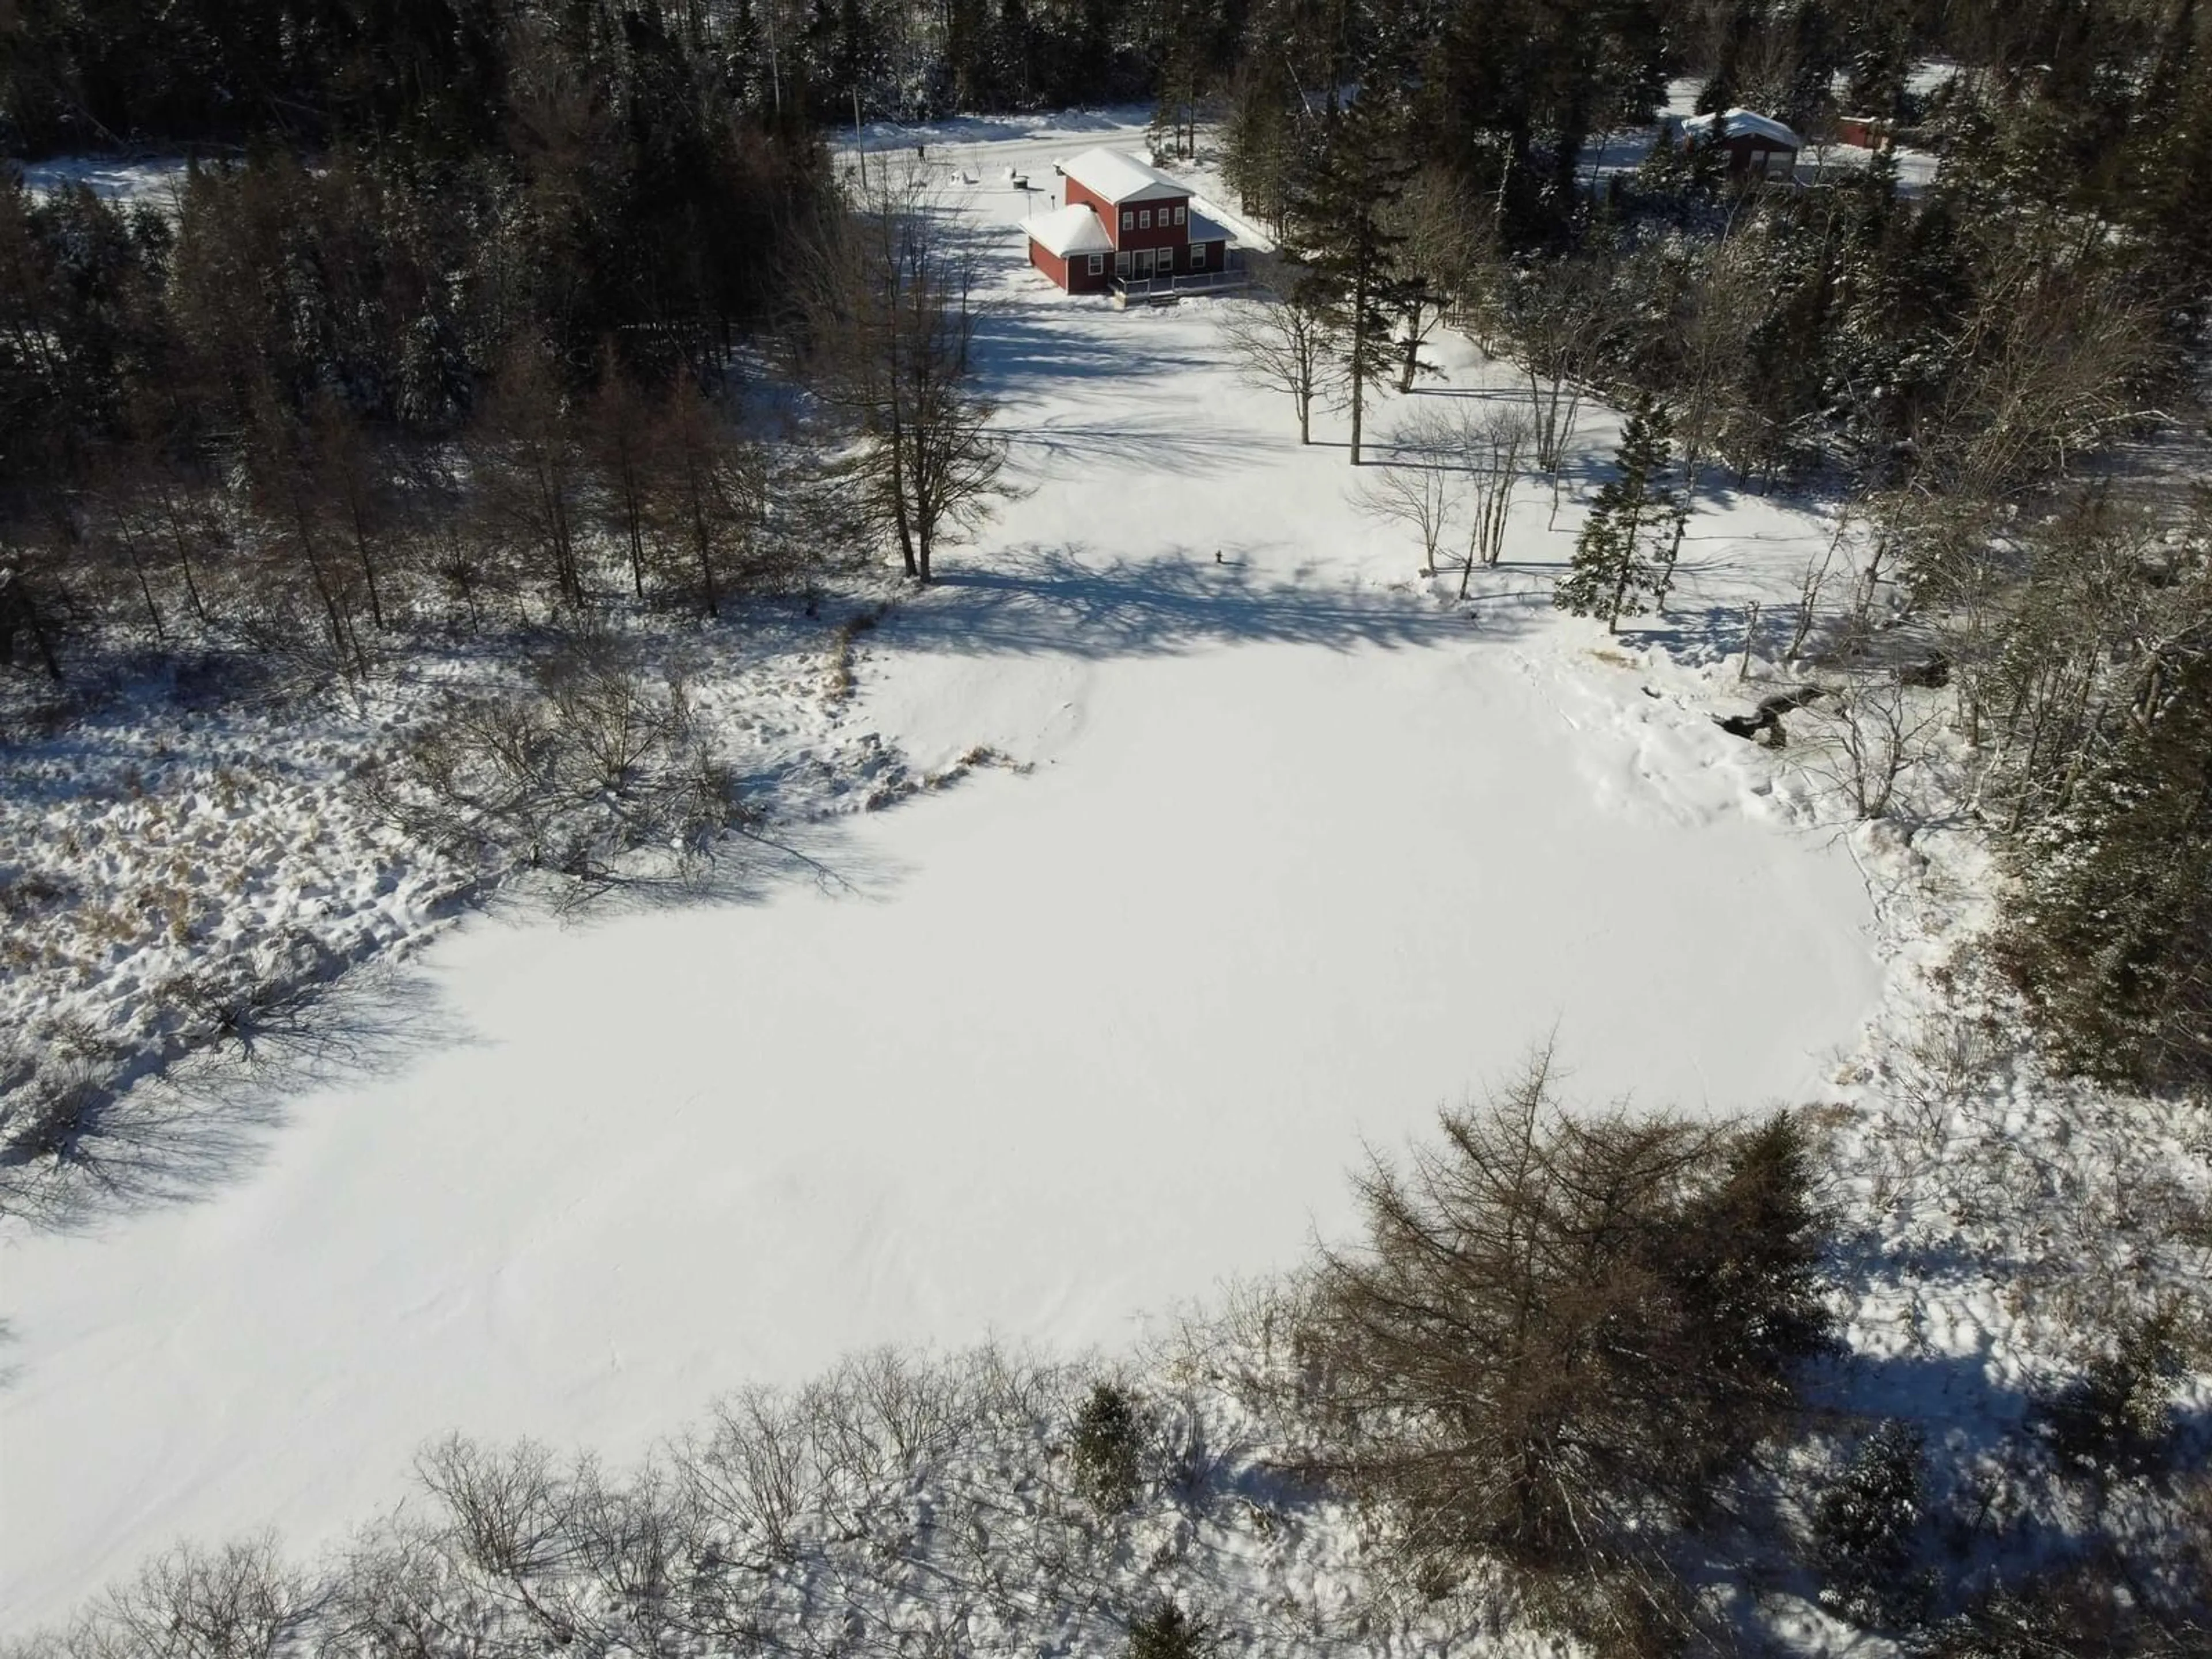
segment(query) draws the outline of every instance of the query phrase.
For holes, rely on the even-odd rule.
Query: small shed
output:
[[[1887,118],[1869,116],[1838,116],[1835,125],[1837,143],[1877,151],[1890,149],[1893,142],[1893,124]]]
[[[1721,113],[1694,116],[1680,124],[1685,143],[1693,145],[1712,143],[1727,154],[1731,177],[1794,178],[1798,152],[1803,148],[1802,138],[1782,122],[1740,106]]]

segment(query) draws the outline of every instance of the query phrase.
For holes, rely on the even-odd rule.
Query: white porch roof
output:
[[[1041,246],[1058,257],[1111,252],[1114,245],[1090,205],[1078,203],[1024,221],[1020,228]]]

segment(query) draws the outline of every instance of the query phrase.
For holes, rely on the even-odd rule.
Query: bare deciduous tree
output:
[[[897,546],[906,574],[921,582],[931,580],[937,549],[989,513],[994,500],[1009,493],[1000,478],[1006,447],[989,424],[995,407],[975,383],[972,354],[979,312],[969,262],[952,244],[943,216],[929,204],[919,174],[902,180],[878,175],[867,193],[823,228],[806,273],[807,349],[824,371],[830,394],[860,426],[864,447],[857,471],[880,532]]]
[[[1589,262],[1562,260],[1533,265],[1516,275],[1509,289],[1506,303],[1509,324],[1527,380],[1532,420],[1533,452],[1537,465],[1556,478],[1571,443],[1589,370],[1616,329],[1605,270]]]
[[[281,1559],[273,1537],[265,1536],[210,1550],[183,1545],[146,1564],[135,1579],[103,1596],[81,1629],[87,1635],[112,1634],[115,1653],[155,1654],[168,1659],[274,1659],[315,1612],[313,1601],[301,1576]],[[87,1644],[95,1652],[106,1644],[95,1641]]]
[[[1287,394],[1294,403],[1301,444],[1311,443],[1310,420],[1313,404],[1336,386],[1342,349],[1331,311],[1315,297],[1300,269],[1271,256],[1254,255],[1249,263],[1259,299],[1233,301],[1223,307],[1222,330],[1247,384]]]
[[[651,406],[610,351],[602,364],[599,386],[586,411],[582,432],[587,458],[617,536],[624,550],[633,580],[633,596],[642,600],[647,555],[647,535],[653,459]]]
[[[1427,577],[1437,574],[1437,556],[1455,520],[1459,487],[1455,469],[1458,460],[1451,425],[1443,416],[1421,415],[1401,424],[1393,434],[1390,459],[1358,480],[1352,495],[1362,513],[1382,522],[1402,526],[1418,537],[1422,550],[1421,575]]]
[[[1532,422],[1525,411],[1507,404],[1486,404],[1463,415],[1455,426],[1456,447],[1470,475],[1472,500],[1467,558],[1462,570],[1459,597],[1465,599],[1476,564],[1494,568],[1501,559],[1515,490],[1521,478],[1522,458],[1532,437]]]
[[[1478,264],[1484,252],[1491,215],[1469,197],[1462,182],[1450,169],[1432,162],[1417,172],[1392,210],[1393,227],[1401,239],[1398,257],[1403,279],[1399,290],[1400,393],[1410,393],[1419,374],[1435,371],[1421,361],[1420,349],[1452,307],[1467,303],[1478,283]]]
[[[1859,819],[1881,818],[1891,811],[1904,779],[1929,757],[1930,746],[1945,720],[1941,707],[1932,699],[1917,696],[1896,672],[1850,681],[1806,708],[1815,725],[1808,769],[1826,777]]]
[[[296,574],[304,574],[321,616],[325,640],[337,666],[348,674],[365,673],[368,661],[355,622],[358,611],[355,591],[326,526],[321,464],[311,429],[278,402],[273,388],[264,386],[256,393],[254,425],[246,453],[254,501],[265,522],[262,544],[264,569],[281,588],[290,586]],[[276,619],[276,636],[289,633],[282,608]]]
[[[795,1549],[795,1528],[820,1494],[820,1471],[803,1421],[789,1399],[775,1390],[755,1387],[725,1397],[713,1407],[711,1426],[703,1438],[687,1445],[683,1470],[694,1504],[727,1529],[729,1541],[771,1562],[788,1559]]]
[[[762,474],[751,451],[730,428],[726,417],[685,374],[678,376],[654,428],[654,518],[663,525],[672,543],[684,549],[701,610],[710,618],[719,615],[722,596],[754,550],[762,514]]]
[[[500,1448],[482,1447],[455,1434],[432,1444],[417,1457],[417,1479],[441,1505],[447,1525],[443,1541],[460,1570],[476,1575],[492,1594],[520,1607],[560,1645],[574,1640],[582,1619],[565,1578],[576,1557],[577,1481],[572,1473],[557,1466],[550,1449],[530,1440]]]
[[[582,605],[585,596],[582,562],[578,543],[579,499],[585,475],[578,429],[550,352],[534,343],[520,342],[510,350],[490,388],[482,415],[469,435],[480,507],[492,532],[509,543],[568,605]]]

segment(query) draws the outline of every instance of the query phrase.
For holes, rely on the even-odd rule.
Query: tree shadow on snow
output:
[[[149,1066],[113,1079],[87,1079],[68,1093],[50,1121],[49,1151],[33,1159],[14,1149],[0,1160],[0,1212],[45,1231],[76,1231],[114,1217],[207,1196],[251,1176],[295,1102],[313,1091],[392,1075],[422,1053],[466,1041],[426,975],[406,963],[355,966],[335,978],[295,988],[228,1018],[224,1037],[160,1069]]]
[[[68,1094],[42,1152],[0,1151],[0,1214],[44,1231],[79,1232],[128,1214],[210,1197],[253,1176],[301,1101],[319,1090],[355,1089],[403,1072],[420,1057],[477,1043],[434,975],[404,956],[331,964],[331,975],[290,986],[223,1012],[222,1036],[179,1056],[152,1055],[119,1077],[85,1079]],[[532,873],[479,895],[476,907],[499,925],[590,924],[667,908],[757,904],[796,881],[838,895],[877,896],[895,884],[899,873],[857,854],[835,818],[750,819],[726,834],[708,858],[592,887],[568,878]],[[860,805],[886,805],[935,785],[897,776]]]
[[[1098,659],[1178,653],[1213,643],[1280,643],[1315,645],[1336,650],[1450,645],[1468,638],[1468,618],[1413,592],[1350,586],[1327,587],[1261,572],[1241,559],[1214,562],[1213,550],[1181,550],[1141,561],[1101,555],[1073,545],[1005,550],[991,569],[948,569],[923,602],[908,605],[885,625],[903,648],[961,655],[1039,654]],[[1501,606],[1497,618],[1509,627],[1516,611]]]
[[[1190,349],[1189,342],[1143,326],[1141,313],[1113,313],[1101,299],[1065,296],[1038,274],[1036,295],[1020,295],[988,305],[976,319],[974,345],[976,365],[994,393],[1018,404],[1033,388],[1041,394],[1066,391],[1070,381],[1156,380],[1178,372],[1211,367],[1215,361]],[[1196,436],[1210,427],[1194,410],[1178,404],[1172,423]]]
[[[1002,429],[1026,460],[1042,455],[1048,470],[1063,475],[1105,459],[1137,463],[1152,473],[1202,477],[1219,475],[1221,470],[1267,453],[1270,447],[1255,437],[1215,430],[1194,429],[1172,417],[1148,416],[1103,425],[1048,423],[1032,427],[1011,426]]]

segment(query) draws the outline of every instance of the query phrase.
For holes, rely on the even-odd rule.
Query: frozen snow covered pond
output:
[[[377,1075],[291,1103],[257,1164],[210,1199],[77,1236],[11,1238],[0,1303],[8,1326],[0,1598],[17,1626],[49,1618],[179,1534],[210,1539],[273,1524],[301,1549],[335,1537],[399,1492],[414,1447],[446,1429],[635,1453],[738,1382],[797,1379],[854,1346],[1010,1337],[1112,1345],[1143,1315],[1295,1260],[1310,1231],[1340,1229],[1361,1142],[1397,1146],[1553,1027],[1580,1094],[1735,1110],[1807,1097],[1877,999],[1865,887],[1847,852],[1771,793],[1767,758],[1711,726],[1689,671],[1595,654],[1597,630],[1502,598],[1471,623],[1415,592],[1407,547],[1352,513],[1340,448],[1297,449],[1285,408],[1235,383],[1204,306],[1128,315],[1063,299],[1016,266],[988,348],[1030,494],[927,596],[875,635],[850,719],[935,766],[979,743],[1030,763],[849,824],[814,850],[848,885],[781,884],[764,901],[547,924],[476,920],[423,958],[441,1037]],[[1690,608],[1787,586],[1806,524],[1748,506],[1699,522]],[[1549,534],[1532,499],[1500,586],[1540,593],[1578,514]],[[1023,204],[982,197],[972,210],[1005,221]]]

